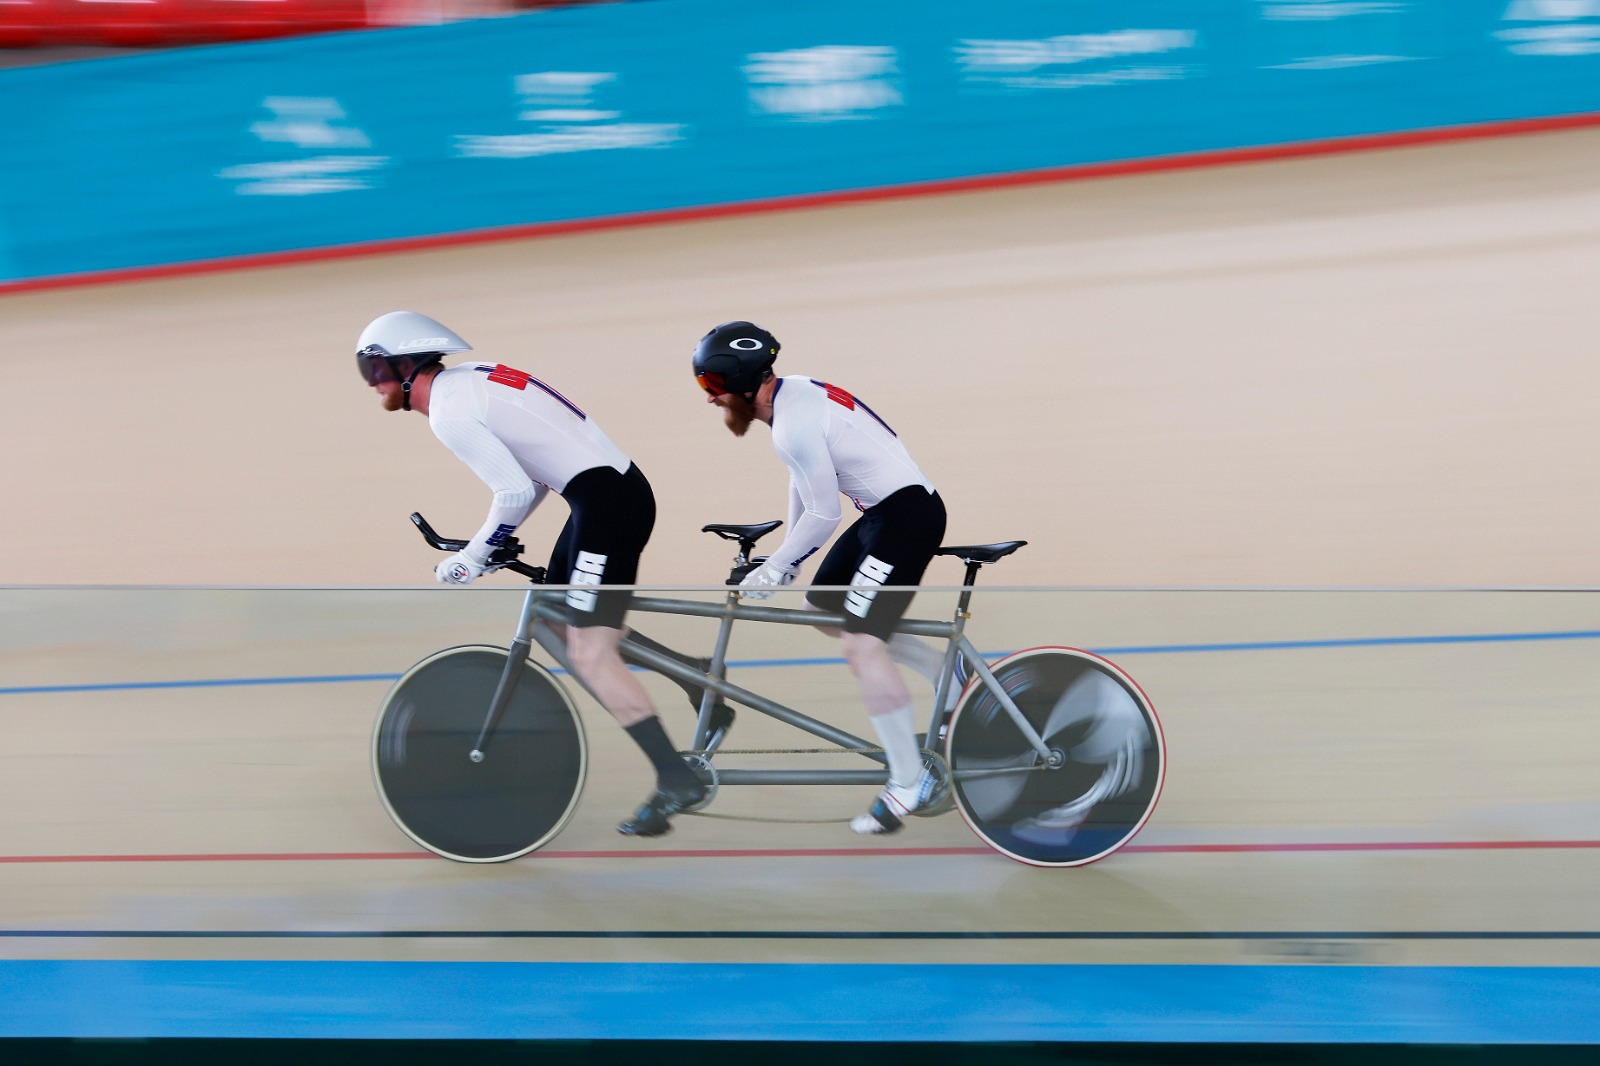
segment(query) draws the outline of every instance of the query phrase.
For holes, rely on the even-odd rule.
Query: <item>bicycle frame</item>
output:
[[[704,687],[692,748],[702,752],[708,737],[710,716],[717,696],[752,709],[883,765],[887,761],[872,743],[726,680],[726,654],[735,620],[818,627],[844,627],[845,615],[808,610],[745,605],[736,590],[730,590],[722,603],[635,596],[629,611],[720,619],[709,670],[701,672],[626,639],[629,657],[664,675]],[[895,631],[945,639],[946,647],[926,736],[929,743],[936,743],[948,716],[946,711],[958,656],[1001,705],[1046,766],[1058,760],[990,670],[985,660],[964,634],[976,566],[971,564],[952,622],[904,618]],[[537,587],[527,592],[507,662],[471,758],[481,761],[495,725],[514,690],[524,661],[535,642],[581,684],[585,683],[571,665],[564,641],[550,626],[567,622],[561,606],[566,593]],[[833,770],[718,769],[715,776],[719,784],[883,784],[888,770]],[[704,751],[708,765],[714,752]]]
[[[1072,648],[1044,647],[1017,652],[990,666],[964,633],[978,570],[1025,545],[1026,541],[940,547],[935,554],[959,558],[967,567],[952,620],[902,619],[894,631],[944,641],[927,731],[921,738],[924,766],[937,780],[925,814],[956,806],[973,831],[998,852],[1033,866],[1081,866],[1113,852],[1145,824],[1160,793],[1166,760],[1159,721],[1142,690],[1113,664]],[[585,743],[582,721],[568,690],[529,657],[536,644],[593,696],[569,655],[570,589],[545,584],[546,569],[519,561],[523,546],[512,537],[494,551],[489,564],[530,579],[508,655],[480,646],[448,649],[427,658],[402,676],[383,703],[373,740],[373,774],[392,816],[411,838],[438,854],[464,861],[504,861],[538,847],[564,824],[582,788]],[[681,753],[707,787],[702,809],[722,784],[787,785],[838,784],[882,785],[888,780],[887,758],[875,744],[727,680],[731,628],[736,621],[847,630],[850,615],[750,604],[752,594],[736,584],[750,572],[756,541],[783,523],[771,521],[747,525],[711,524],[702,529],[739,544],[724,597],[699,600],[633,595],[631,611],[718,620],[712,657],[694,658],[633,632],[618,644],[624,660],[680,683],[697,705],[692,749]],[[515,714],[518,724],[499,739],[506,759],[468,772],[456,762],[445,776],[467,773],[480,785],[455,794],[476,815],[510,827],[508,841],[444,832],[433,824],[437,780],[418,790],[415,767],[385,760],[385,739],[414,733],[431,739],[421,747],[439,766],[459,757],[455,739],[483,714],[470,759],[481,764],[503,718]],[[723,702],[743,706],[827,742],[828,748],[723,749]],[[715,756],[799,755],[855,753],[865,762],[849,769],[725,768],[714,763]],[[532,808],[517,763],[546,763],[557,754],[567,761],[553,770],[553,805],[542,792]],[[415,512],[410,518],[432,547],[460,552],[469,542],[442,538]],[[994,788],[973,787],[978,779],[1012,777]],[[522,684],[539,689],[529,700],[513,699]],[[1126,804],[1105,803],[1126,794]]]

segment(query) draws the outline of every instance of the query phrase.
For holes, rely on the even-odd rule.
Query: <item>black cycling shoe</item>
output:
[[[663,835],[671,830],[670,817],[698,803],[706,797],[707,787],[696,779],[672,787],[660,786],[630,818],[617,826],[618,832],[624,835],[646,837]]]

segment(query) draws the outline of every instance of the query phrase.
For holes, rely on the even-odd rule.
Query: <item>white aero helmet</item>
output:
[[[425,315],[408,311],[396,311],[382,315],[368,324],[359,337],[356,356],[363,379],[368,385],[376,385],[384,381],[400,382],[404,395],[404,408],[409,411],[411,385],[418,373],[447,354],[473,350],[470,345],[448,328]],[[397,362],[408,359],[413,365],[408,373],[402,374]]]

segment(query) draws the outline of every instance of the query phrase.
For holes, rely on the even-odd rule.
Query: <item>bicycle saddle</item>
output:
[[[762,523],[747,525],[725,524],[709,524],[702,527],[702,531],[711,532],[726,540],[748,541],[752,543],[781,525],[781,519]]]
[[[1019,540],[982,545],[968,546],[942,546],[936,550],[935,555],[954,556],[968,563],[992,563],[1010,554],[1029,542]]]

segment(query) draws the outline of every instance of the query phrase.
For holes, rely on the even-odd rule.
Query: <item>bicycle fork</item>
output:
[[[475,763],[481,763],[484,759],[490,736],[503,714],[523,673],[523,665],[532,647],[531,632],[534,620],[537,590],[530,590],[526,595],[516,632],[509,649],[506,663],[496,687],[482,727],[469,757]]]

